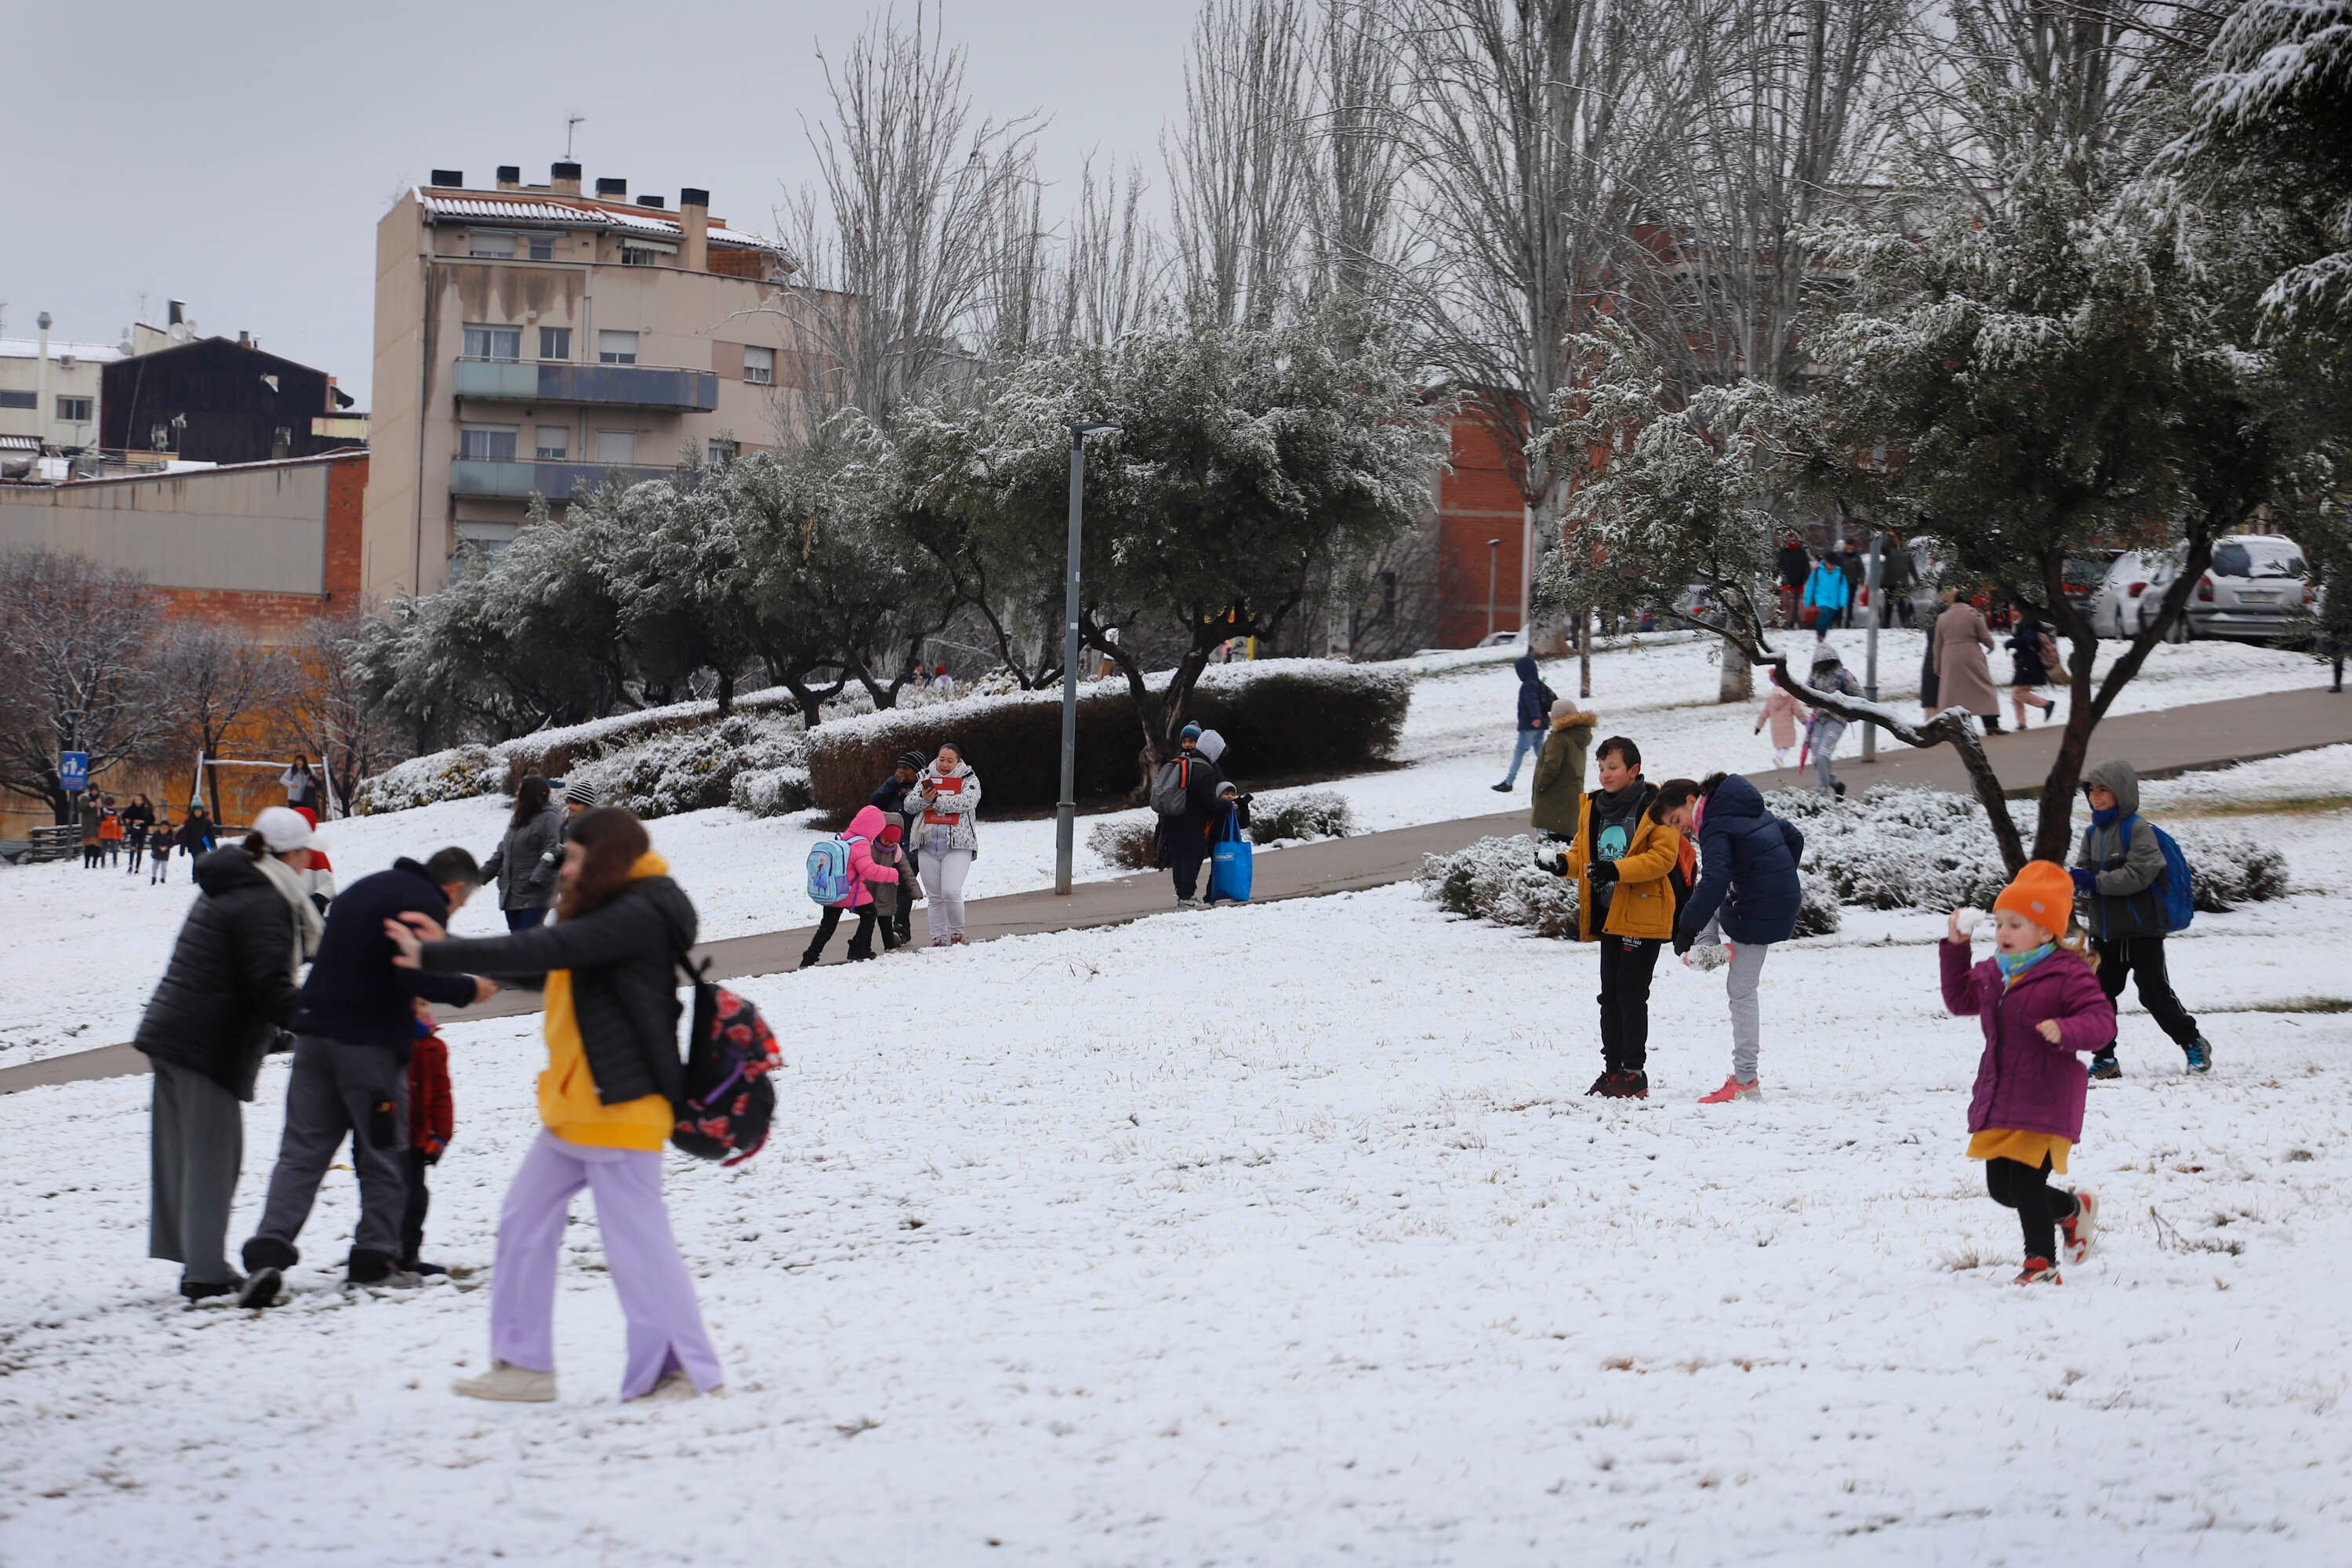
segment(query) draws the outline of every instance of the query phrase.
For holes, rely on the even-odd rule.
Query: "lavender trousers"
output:
[[[660,1193],[660,1152],[571,1144],[543,1128],[511,1181],[502,1205],[492,1281],[491,1356],[532,1371],[553,1372],[552,1318],[558,1255],[571,1200],[584,1185],[593,1190],[607,1267],[627,1322],[627,1349],[621,1398],[643,1396],[667,1371],[682,1366],[700,1392],[721,1386],[724,1375],[703,1323],[691,1279],[681,1260]]]

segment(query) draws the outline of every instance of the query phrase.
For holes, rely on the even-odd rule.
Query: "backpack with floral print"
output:
[[[692,976],[695,1002],[684,1069],[685,1091],[670,1142],[680,1152],[730,1167],[751,1158],[765,1142],[774,1113],[775,1095],[770,1074],[782,1064],[777,1041],[757,1008],[740,994],[708,980],[708,959],[690,964],[681,956],[680,966]]]

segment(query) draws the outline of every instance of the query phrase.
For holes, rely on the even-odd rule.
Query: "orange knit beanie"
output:
[[[2037,859],[2028,862],[1995,900],[1994,910],[2011,910],[2056,936],[2063,936],[2070,927],[2074,894],[2073,880],[2067,869],[2054,862]]]

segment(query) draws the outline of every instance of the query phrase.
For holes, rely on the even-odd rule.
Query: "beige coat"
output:
[[[1983,616],[1973,606],[1961,601],[1944,609],[1934,625],[1933,643],[1939,682],[1939,710],[1958,708],[1978,716],[1997,716],[2000,703],[1986,656],[1996,645]]]

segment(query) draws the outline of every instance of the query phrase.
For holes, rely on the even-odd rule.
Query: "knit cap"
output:
[[[894,821],[886,825],[879,837],[879,841],[886,845],[895,845],[900,842],[902,837],[902,828],[899,823]]]
[[[2067,869],[2053,861],[2036,859],[2028,862],[1997,898],[1992,908],[1997,911],[2009,910],[2054,935],[2063,935],[2071,922],[2074,896],[2073,880]]]
[[[601,804],[600,792],[592,784],[584,781],[575,781],[567,787],[564,797],[566,805],[576,805],[593,809]]]
[[[900,754],[898,759],[898,765],[908,767],[919,772],[922,771],[928,764],[929,759],[920,752],[910,750]]]
[[[1202,727],[1197,722],[1187,722],[1180,731],[1180,739],[1190,739],[1197,742],[1202,732]]]

